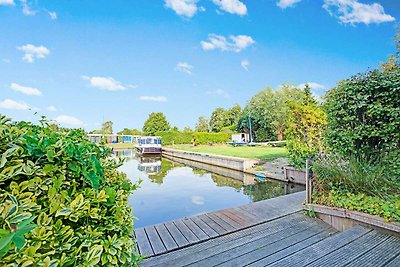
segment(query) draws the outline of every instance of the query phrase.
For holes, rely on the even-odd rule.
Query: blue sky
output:
[[[113,120],[115,132],[125,127],[141,129],[149,113],[155,111],[163,111],[172,125],[180,128],[194,126],[199,116],[209,116],[217,106],[228,108],[237,103],[243,106],[255,94],[267,86],[275,88],[282,84],[298,85],[309,82],[319,96],[339,81],[359,72],[376,67],[395,51],[393,40],[400,15],[400,0],[371,1],[360,0],[150,0],[79,1],[75,0],[0,0],[0,112],[16,120],[37,121],[41,114],[67,127],[83,127],[87,130],[99,128],[103,120]]]

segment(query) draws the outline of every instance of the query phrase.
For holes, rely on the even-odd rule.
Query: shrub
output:
[[[163,145],[182,144],[191,144],[192,142],[193,137],[193,133],[187,133],[176,131],[159,131],[161,132],[156,132],[155,135],[159,136],[163,139],[162,140]]]
[[[218,143],[225,143],[230,141],[232,133],[216,133],[200,132],[196,132],[194,133],[193,134],[193,141],[195,145],[211,144]]]
[[[355,155],[376,157],[376,156],[389,151],[400,150],[400,72],[398,68],[392,71],[382,72],[376,70],[354,76],[347,80],[340,82],[338,86],[327,93],[326,100],[326,109],[328,117],[327,142],[332,151],[344,156]]]
[[[98,146],[85,139],[83,130],[64,130],[54,131],[43,121],[37,126],[25,122],[13,123],[1,115],[0,120],[0,149],[1,155],[0,176],[0,256],[2,264],[14,266],[107,266],[111,265],[130,266],[135,264],[135,257],[131,209],[128,205],[128,197],[135,188],[124,174],[117,171],[118,163],[109,157],[110,151],[103,147]]]

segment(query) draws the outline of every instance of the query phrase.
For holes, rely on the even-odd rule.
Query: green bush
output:
[[[191,144],[192,142],[193,137],[193,133],[187,133],[176,131],[159,131],[161,132],[156,132],[155,135],[158,136],[162,137],[162,143],[163,145],[182,144]]]
[[[197,132],[193,133],[193,139],[194,145],[214,144],[215,143],[225,143],[230,141],[231,139],[232,133],[216,133],[200,132]]]
[[[326,139],[330,149],[334,152],[344,156],[355,155],[376,157],[376,156],[389,151],[400,150],[400,69],[397,68],[392,71],[382,72],[376,70],[363,74],[356,75],[347,80],[340,82],[339,85],[328,92],[326,98],[326,108],[328,119],[328,126]]]
[[[331,189],[328,194],[320,195],[314,194],[313,196],[314,202],[324,205],[353,210],[377,216],[384,218],[385,221],[391,221],[400,222],[400,200],[397,196],[387,195],[383,198],[371,196],[369,196],[363,193],[353,193],[343,190]]]
[[[118,163],[109,157],[110,153],[106,148],[98,146],[85,139],[83,130],[64,130],[54,131],[43,121],[37,126],[25,122],[13,123],[0,115],[0,150],[1,154],[0,169],[0,256],[2,265],[13,266],[134,266],[137,260],[134,248],[132,211],[128,204],[128,197],[136,188],[125,175],[117,171]]]

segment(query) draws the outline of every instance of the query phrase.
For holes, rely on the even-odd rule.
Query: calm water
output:
[[[253,175],[246,175],[242,173],[212,166],[178,159],[152,158],[136,158],[130,150],[115,152],[127,159],[120,169],[134,182],[142,180],[141,187],[131,195],[129,203],[133,208],[133,214],[139,219],[135,221],[135,228],[173,220],[206,212],[237,206],[294,192],[302,191],[305,187],[273,181],[256,182]]]

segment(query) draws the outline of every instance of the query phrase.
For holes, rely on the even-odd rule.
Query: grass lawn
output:
[[[256,147],[241,146],[235,147],[228,145],[222,144],[224,145],[211,145],[213,146],[205,145],[194,146],[190,145],[181,145],[167,146],[170,148],[188,151],[205,153],[221,155],[238,157],[245,158],[253,158],[264,159],[282,157],[287,157],[288,155],[287,149],[284,147],[254,146]]]
[[[133,149],[135,146],[135,144],[131,143],[118,143],[112,144],[113,143],[109,144],[106,144],[107,147],[118,149]]]

